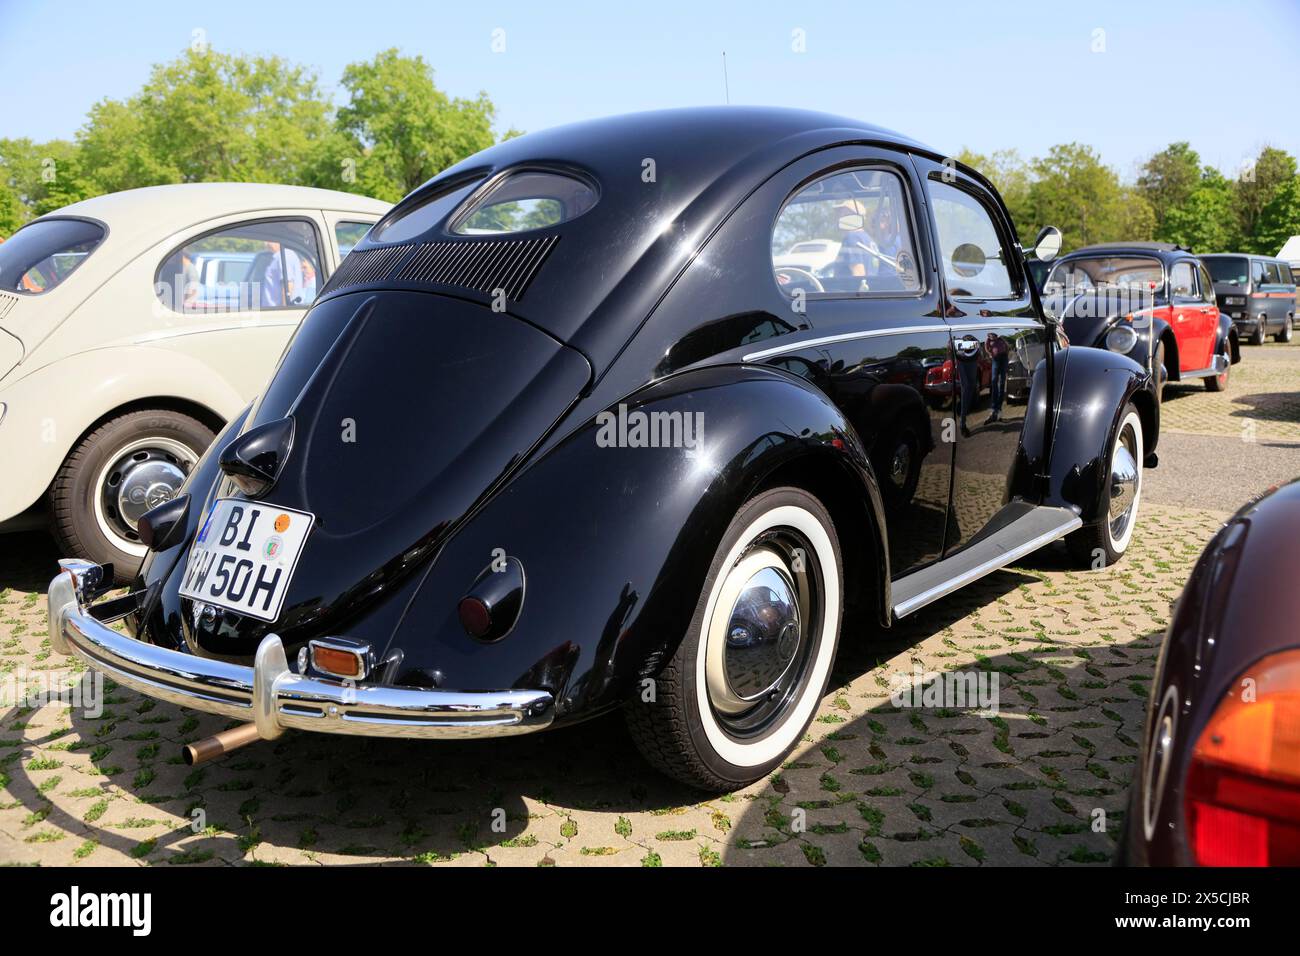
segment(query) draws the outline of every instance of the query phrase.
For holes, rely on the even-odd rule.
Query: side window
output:
[[[335,225],[335,234],[341,260],[345,258],[367,233],[371,227],[371,223],[340,221]]]
[[[1280,284],[1282,280],[1281,274],[1278,263],[1270,262],[1267,266],[1268,281],[1272,284]]]
[[[177,312],[206,314],[224,312],[306,308],[314,300],[323,281],[320,250],[315,229],[310,223],[296,219],[244,223],[202,236],[173,251],[159,266],[154,289],[162,302]]]
[[[836,173],[817,180],[800,190],[782,209],[773,228],[770,244],[773,270],[779,287],[788,296],[794,297],[800,290],[807,295],[893,295],[919,292],[921,288],[914,243],[903,183],[898,174],[882,169],[858,169]]]
[[[1294,277],[1290,265],[1285,263],[1280,265],[1281,279],[1284,284],[1290,285],[1294,284]]]
[[[931,180],[930,191],[941,259],[950,296],[980,298],[1001,298],[1015,295],[1015,290],[1006,264],[1008,260],[989,212],[975,196],[953,185]]]
[[[1206,268],[1203,264],[1197,264],[1197,276],[1199,283],[1200,298],[1204,302],[1213,304],[1216,300],[1212,281]]]
[[[1257,286],[1268,283],[1267,274],[1264,263],[1260,260],[1251,260],[1251,276],[1253,285]]]
[[[1186,302],[1197,301],[1198,297],[1192,268],[1190,263],[1186,261],[1180,261],[1173,266],[1170,273],[1171,291],[1172,298],[1176,301]]]

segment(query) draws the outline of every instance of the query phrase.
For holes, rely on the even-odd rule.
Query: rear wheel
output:
[[[1228,387],[1231,367],[1231,355],[1226,353],[1226,345],[1224,357],[1228,360],[1223,372],[1219,374],[1209,376],[1204,379],[1206,390],[1213,392],[1222,392]]]
[[[1293,325],[1294,321],[1293,316],[1289,315],[1285,319],[1283,329],[1275,335],[1275,341],[1281,343],[1290,343],[1293,333]]]
[[[652,695],[643,688],[624,708],[628,727],[641,752],[659,770],[689,785],[711,791],[734,790],[763,777],[778,766],[801,739],[827,686],[841,622],[843,577],[840,547],[830,516],[818,500],[801,489],[786,487],[763,492],[745,504],[728,528],[710,566],[690,627],[671,660],[655,678]]]
[[[1074,560],[1079,566],[1098,568],[1116,563],[1125,553],[1131,541],[1139,510],[1144,452],[1141,418],[1132,403],[1125,405],[1119,425],[1112,437],[1107,454],[1109,464],[1107,480],[1103,489],[1101,518],[1071,534],[1065,541]]]
[[[147,550],[136,531],[136,523],[144,512],[174,497],[195,463],[214,438],[212,431],[192,417],[166,409],[127,413],[107,421],[84,438],[63,462],[51,487],[50,498],[55,534],[66,554],[101,563],[113,563],[117,583],[127,583],[134,576]]]

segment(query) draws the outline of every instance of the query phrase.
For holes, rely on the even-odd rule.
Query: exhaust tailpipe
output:
[[[248,723],[221,732],[183,747],[182,754],[186,764],[197,765],[207,762],[261,739],[254,723]]]

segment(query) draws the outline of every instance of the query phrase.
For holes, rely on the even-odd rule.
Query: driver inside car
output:
[[[875,260],[876,244],[864,230],[866,214],[864,205],[857,198],[848,198],[837,203],[832,207],[839,215],[837,226],[844,234],[837,257],[828,273],[836,278],[855,277],[865,278],[869,272],[869,268]]]

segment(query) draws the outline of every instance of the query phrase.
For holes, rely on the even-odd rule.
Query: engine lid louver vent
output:
[[[387,280],[416,284],[452,285],[490,295],[502,290],[508,299],[519,300],[560,237],[553,235],[534,239],[461,239],[383,247],[351,252],[327,284],[322,294],[346,287]]]

